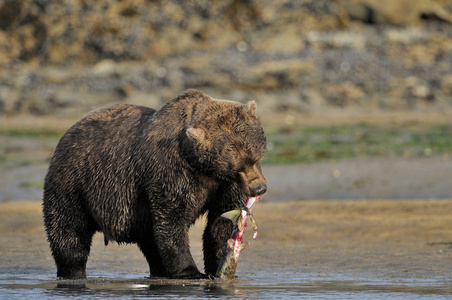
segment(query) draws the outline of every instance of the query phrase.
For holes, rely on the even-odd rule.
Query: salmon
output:
[[[224,257],[217,270],[216,276],[223,279],[234,279],[236,271],[238,259],[240,252],[246,248],[249,244],[248,242],[244,242],[242,238],[243,236],[247,220],[248,218],[250,221],[254,231],[253,238],[256,239],[258,227],[254,217],[251,211],[251,209],[261,196],[257,197],[248,197],[247,201],[244,207],[229,211],[222,214],[221,216],[232,221],[234,225],[234,229],[229,240],[227,242],[227,246]]]

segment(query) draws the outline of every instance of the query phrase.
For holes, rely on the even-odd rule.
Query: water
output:
[[[69,281],[57,280],[50,274],[35,275],[31,274],[17,274],[13,276],[3,273],[0,277],[0,299],[49,299],[67,298],[82,299],[137,299],[141,298],[154,299],[209,299],[213,298],[232,299],[301,299],[306,298],[325,299],[452,299],[452,286],[449,279],[431,280],[405,279],[396,283],[387,280],[375,279],[360,279],[336,274],[332,276],[304,274],[302,277],[295,274],[245,274],[239,279],[232,281],[201,281],[150,279],[143,277],[143,274],[98,274],[85,280]]]

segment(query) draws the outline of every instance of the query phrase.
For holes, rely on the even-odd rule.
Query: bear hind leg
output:
[[[46,231],[53,257],[55,261],[57,269],[57,277],[67,279],[75,279],[86,278],[86,266],[91,246],[93,236],[96,230],[89,225],[89,222],[82,217],[75,221],[74,218],[58,218],[58,222],[48,215],[45,215]],[[61,222],[61,220],[72,220],[71,224],[65,222]]]
[[[57,277],[67,279],[77,279],[86,278],[86,266],[90,251],[92,239],[94,232],[90,233],[85,232],[82,236],[78,236],[72,233],[69,238],[67,231],[64,241],[62,240],[51,241],[51,246],[52,252],[57,268]]]

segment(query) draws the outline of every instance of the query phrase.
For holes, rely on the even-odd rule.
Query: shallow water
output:
[[[2,273],[0,277],[0,299],[22,299],[27,298],[38,299],[57,298],[100,299],[110,298],[119,299],[141,298],[162,299],[182,298],[187,299],[215,298],[254,299],[293,299],[297,298],[334,299],[363,299],[367,298],[378,299],[450,299],[452,295],[452,286],[450,281],[440,279],[428,281],[424,280],[408,279],[396,282],[374,279],[361,279],[338,275],[330,276],[321,275],[315,276],[308,274],[301,276],[294,274],[245,274],[239,279],[231,281],[199,281],[156,279],[149,279],[140,274],[98,274],[85,280],[68,281],[64,280],[57,280],[50,274],[33,275],[29,274],[17,274],[13,276]]]
[[[240,263],[237,270],[238,279],[233,281],[188,281],[157,279],[148,279],[148,268],[146,261],[136,245],[116,245],[112,243],[105,247],[103,235],[94,235],[92,251],[87,266],[88,279],[77,281],[60,281],[55,279],[55,268],[43,228],[40,202],[20,202],[0,203],[0,299],[102,298],[130,299],[143,297],[157,299],[181,298],[186,299],[216,298],[261,299],[293,299],[297,298],[334,299],[452,299],[452,249],[450,240],[452,224],[450,213],[452,209],[452,200],[434,201],[342,201],[329,201],[286,202],[282,203],[268,202],[255,209],[256,218],[264,221],[259,223],[260,235],[240,257]],[[202,239],[204,220],[199,220],[190,231],[191,250],[195,261],[199,268],[203,270]]]

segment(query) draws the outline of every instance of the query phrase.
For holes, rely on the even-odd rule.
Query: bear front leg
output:
[[[137,244],[139,248],[145,257],[149,265],[150,271],[150,275],[153,277],[167,277],[166,271],[156,245],[155,244],[153,239],[150,240],[140,241]]]
[[[155,242],[168,278],[181,279],[196,279],[205,278],[206,276],[199,271],[190,252],[188,232],[188,226],[184,224],[184,221],[180,219],[170,221],[168,218],[156,218],[156,228],[154,228],[154,234]]]
[[[220,213],[209,212],[207,219],[207,224],[203,234],[203,248],[205,271],[208,276],[215,277],[219,264],[222,260],[226,250],[227,245],[227,241],[230,237],[233,230],[233,225],[231,221],[221,217]]]
[[[234,228],[234,224],[228,219],[221,217],[222,213],[245,206],[246,197],[243,193],[241,186],[237,183],[231,183],[226,185],[221,186],[209,202],[207,219],[207,223],[203,235],[203,245],[205,272],[209,276],[216,276],[218,266],[223,259],[226,251],[228,238],[230,238]]]

